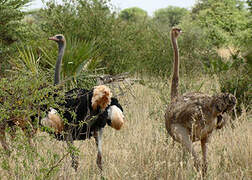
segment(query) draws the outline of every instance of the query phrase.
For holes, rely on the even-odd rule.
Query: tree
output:
[[[227,44],[231,45],[232,44],[238,45],[238,46],[242,43],[247,42],[249,38],[247,37],[251,37],[251,28],[249,28],[249,24],[248,11],[245,7],[243,1],[239,0],[200,0],[195,6],[192,10],[192,18],[199,23],[197,23],[200,27],[208,29],[208,36],[211,41],[218,47]]]
[[[248,7],[251,13],[252,13],[252,0],[247,0],[246,3],[247,3],[249,7]]]
[[[153,13],[155,14],[154,15],[153,20],[161,24],[167,24],[171,27],[175,26],[179,24],[183,16],[184,17],[189,11],[187,9],[173,6],[169,6],[166,8],[159,9]]]
[[[25,29],[23,24],[21,21],[26,13],[26,12],[22,11],[23,9],[31,0],[4,0],[0,1],[0,53],[1,65],[0,63],[1,68],[4,68],[6,64],[6,56],[11,53],[12,50],[11,45],[15,42],[22,39],[23,38],[25,33]],[[3,71],[3,69],[0,70],[1,71]]]
[[[0,1],[0,42],[6,45],[10,45],[21,37],[21,33],[22,33],[20,20],[23,19],[25,14],[26,14],[22,9],[25,5],[31,1],[32,0],[10,0],[6,1]]]
[[[147,12],[140,8],[136,7],[131,7],[133,8],[128,8],[121,11],[119,15],[119,17],[123,19],[128,21],[135,22],[145,19],[148,15]]]

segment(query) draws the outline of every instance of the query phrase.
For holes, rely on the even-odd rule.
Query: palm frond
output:
[[[70,77],[74,77],[76,80],[76,78],[83,70],[83,69],[88,62],[97,57],[98,53],[97,48],[93,42],[83,41],[79,40],[76,38],[70,38],[70,39],[67,44],[65,55],[63,61],[62,73],[64,78]]]
[[[29,71],[34,74],[38,74],[39,70],[39,63],[40,57],[39,57],[36,55],[34,53],[31,47],[27,46],[28,47],[23,47],[19,48],[18,47],[19,57],[15,63],[18,70],[24,70]]]

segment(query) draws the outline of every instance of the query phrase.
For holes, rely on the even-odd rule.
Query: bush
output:
[[[213,43],[206,38],[207,36],[207,30],[208,29],[199,27],[196,22],[194,22],[192,18],[189,16],[185,16],[182,22],[179,27],[181,27],[183,33],[182,34],[180,38],[179,36],[178,42],[180,50],[181,64],[181,68],[183,72],[187,75],[194,75],[192,76],[199,75],[205,72],[205,68],[204,70],[205,65],[209,64],[209,61],[214,58],[216,58],[216,51],[215,51]]]
[[[238,101],[237,106],[238,113],[241,113],[242,109],[242,105],[245,105],[246,110],[251,110],[252,97],[251,92],[251,86],[250,82],[252,81],[251,76],[252,78],[251,66],[243,61],[243,59],[239,58],[235,59],[234,59],[232,64],[230,68],[218,74],[219,76],[221,92],[227,92],[231,93],[235,95]]]
[[[48,34],[54,34],[63,33],[67,39],[71,38],[75,38],[79,41],[83,41],[93,44],[98,54],[91,54],[91,58],[95,60],[90,67],[94,69],[97,68],[105,68],[105,72],[111,74],[116,74],[124,72],[145,72],[159,75],[160,73],[164,74],[166,73],[167,61],[172,53],[166,49],[170,49],[170,43],[166,32],[164,33],[159,30],[149,19],[145,18],[136,22],[130,22],[116,16],[115,12],[111,12],[107,3],[107,1],[97,0],[99,1],[88,1],[80,0],[72,2],[73,1],[66,0],[63,5],[58,5],[53,1],[49,1],[46,8],[40,11],[40,26],[43,31]]]
[[[0,28],[0,60],[1,58],[0,67],[0,76],[6,68],[10,66],[9,61],[10,54],[16,54],[15,51],[16,50],[14,44],[18,42],[18,41],[25,40],[27,28],[27,26],[21,21],[25,15],[26,14],[22,9],[26,4],[30,2],[30,0],[10,0],[6,1],[0,1],[0,21],[1,19]]]
[[[41,72],[41,71],[35,74],[28,71],[29,72],[20,72],[11,76],[7,78],[2,78],[0,81],[1,90],[0,88],[0,122],[9,120],[13,118],[17,118],[26,121],[31,121],[30,117],[37,114],[41,113],[40,115],[45,118],[46,112],[41,112],[41,107],[53,107],[58,108],[58,102],[62,102],[62,99],[64,91],[57,91],[57,98],[52,95],[55,94],[55,88],[50,81],[48,81],[49,77],[45,73]]]

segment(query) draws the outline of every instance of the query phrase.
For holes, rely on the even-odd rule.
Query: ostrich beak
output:
[[[53,37],[49,37],[48,40],[58,41],[58,40],[54,35]]]

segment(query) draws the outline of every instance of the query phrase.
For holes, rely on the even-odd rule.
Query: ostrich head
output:
[[[63,35],[62,34],[58,34],[52,37],[47,38],[50,40],[52,40],[58,43],[59,45],[62,44],[62,45],[65,44],[65,39]]]
[[[222,93],[220,94],[219,94],[215,96],[214,97],[213,101],[213,105],[215,108],[218,114],[220,114],[224,113],[233,109],[237,102],[236,97],[234,95],[227,93]]]
[[[171,31],[171,35],[176,38],[178,38],[178,37],[182,32],[183,31],[179,28],[173,27]]]

